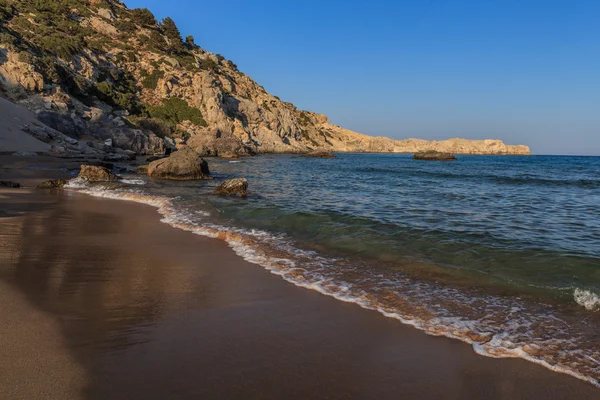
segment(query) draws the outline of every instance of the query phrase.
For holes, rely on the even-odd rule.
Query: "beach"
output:
[[[409,399],[598,399],[598,389],[585,382],[520,359],[494,359],[477,355],[471,346],[447,338],[431,336],[378,313],[295,286],[234,254],[226,242],[179,230],[161,222],[155,207],[124,201],[96,198],[70,190],[44,191],[24,188],[0,190],[1,284],[2,320],[14,322],[2,326],[3,349],[0,385],[10,398],[137,398],[270,399],[293,398],[338,399],[402,398]],[[19,180],[21,172],[5,167],[0,178]],[[37,178],[27,175],[27,182],[34,184]]]

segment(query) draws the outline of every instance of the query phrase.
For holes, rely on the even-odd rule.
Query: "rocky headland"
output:
[[[498,140],[451,139],[443,141],[429,141],[417,139],[396,140],[360,134],[332,124],[325,115],[299,109],[271,94],[223,56],[206,51],[189,36],[183,41],[175,23],[169,17],[159,22],[148,9],[128,9],[122,2],[114,0],[81,0],[55,1],[12,0],[0,3],[0,97],[6,98],[0,104],[5,113],[26,116],[12,123],[11,137],[0,140],[0,153],[17,152],[24,148],[31,153],[47,153],[63,157],[85,156],[111,161],[130,160],[137,155],[164,155],[185,145],[202,156],[236,157],[264,153],[365,152],[412,153],[432,150],[457,154],[529,154],[528,146],[509,146]]]

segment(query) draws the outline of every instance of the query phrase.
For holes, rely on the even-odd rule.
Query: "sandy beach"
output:
[[[181,231],[160,222],[154,207],[124,201],[101,199],[67,190],[45,191],[24,188],[0,190],[1,285],[2,339],[0,385],[6,398],[41,399],[129,399],[133,398],[272,399],[290,398],[350,399],[597,399],[600,395],[592,385],[522,360],[486,358],[476,355],[470,346],[447,338],[432,337],[380,314],[294,286],[237,256],[224,242]],[[7,167],[24,161],[4,157],[0,178],[25,178],[34,185],[36,178]]]

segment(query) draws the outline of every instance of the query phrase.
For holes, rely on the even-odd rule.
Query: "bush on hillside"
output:
[[[141,74],[143,76],[142,83],[143,86],[148,89],[155,89],[157,88],[158,80],[164,76],[164,72],[160,70],[156,69],[150,74],[148,74],[147,71],[143,70]]]
[[[177,124],[187,120],[198,126],[205,126],[207,125],[199,109],[191,107],[188,104],[185,100],[177,98],[170,98],[163,100],[163,106],[149,106],[148,111],[152,117],[169,122],[173,124]]]

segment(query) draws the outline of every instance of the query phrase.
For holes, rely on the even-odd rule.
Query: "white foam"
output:
[[[147,183],[143,180],[139,179],[122,179],[119,181],[126,184],[135,185],[144,185]]]
[[[574,292],[574,298],[576,303],[591,311],[600,310],[600,296],[590,291],[577,288]]]

